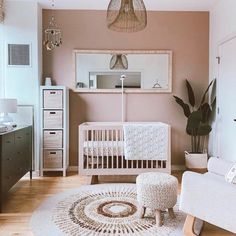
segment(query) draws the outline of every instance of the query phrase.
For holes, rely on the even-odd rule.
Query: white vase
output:
[[[50,77],[46,77],[45,80],[45,86],[52,86],[52,81]]]
[[[185,163],[187,168],[190,169],[207,169],[208,156],[207,153],[190,153],[186,151],[185,152]]]

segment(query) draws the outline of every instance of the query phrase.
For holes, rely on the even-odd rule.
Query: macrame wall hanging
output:
[[[44,33],[45,33],[45,35],[44,44],[47,50],[50,51],[58,47],[62,44],[62,33],[60,29],[58,27],[54,16],[52,15],[50,20],[49,23],[49,24]],[[55,6],[55,4],[54,0],[52,0],[52,10]]]
[[[0,23],[4,21],[4,0],[0,0]]]

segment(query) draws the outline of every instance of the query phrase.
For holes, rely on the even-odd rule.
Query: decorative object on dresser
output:
[[[16,113],[17,111],[17,100],[15,99],[11,99],[3,98],[1,99],[0,100],[0,124],[8,124],[13,122],[13,119],[7,114],[10,113]]]
[[[144,172],[157,171],[169,173],[171,172],[171,130],[170,125],[159,122],[143,122],[139,123],[121,122],[88,122],[80,125],[79,128],[79,174],[82,175],[91,176],[91,183],[96,183],[99,175],[136,175]],[[125,158],[124,145],[124,134],[123,125],[132,125],[130,124],[161,125],[167,128],[166,156],[150,160],[146,157],[138,160],[136,159],[129,160]],[[158,144],[152,149],[158,148]]]
[[[207,137],[212,130],[211,125],[211,120],[214,113],[214,109],[216,102],[215,89],[216,91],[216,80],[212,80],[205,91],[200,102],[198,106],[196,104],[194,92],[191,85],[187,79],[186,82],[186,86],[188,94],[189,104],[185,103],[183,100],[176,96],[174,96],[177,103],[182,107],[184,114],[187,118],[187,122],[186,129],[187,134],[191,136],[191,144],[192,150],[189,152],[185,151],[185,160],[187,168],[193,170],[200,172],[206,172],[207,168],[207,164],[208,156],[205,150],[206,147],[205,144]],[[210,102],[207,101],[208,97],[207,95],[211,88]]]
[[[145,216],[146,207],[155,211],[156,219],[156,223],[159,227],[163,225],[163,212],[168,209],[170,219],[176,218],[173,209],[177,202],[178,182],[177,178],[169,174],[153,172],[143,173],[138,176],[136,180],[137,188],[137,199],[140,207],[142,207],[142,212],[141,219]]]
[[[17,183],[29,170],[30,172],[30,179],[32,179],[32,126],[26,126],[24,127],[19,127],[9,132],[3,133],[5,134],[0,134],[0,177],[1,175],[0,182],[0,211],[2,204],[2,200],[6,197],[7,193],[13,185]]]
[[[41,173],[42,177],[45,171],[62,171],[64,176],[66,176],[66,171],[68,167],[69,163],[69,91],[67,87],[61,86],[41,86],[41,145]]]

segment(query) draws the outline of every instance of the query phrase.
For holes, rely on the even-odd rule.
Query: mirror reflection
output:
[[[77,91],[84,92],[95,91],[99,92],[121,90],[121,75],[125,76],[124,84],[123,88],[130,92],[134,91],[143,92],[147,91],[150,92],[171,92],[172,76],[172,51],[98,51],[94,52],[90,51],[80,51],[76,50],[75,52],[76,84]]]

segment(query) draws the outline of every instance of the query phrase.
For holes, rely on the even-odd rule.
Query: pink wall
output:
[[[52,52],[44,50],[43,57],[43,66],[44,76],[52,76],[56,84],[61,85],[65,85],[72,89],[74,88],[74,78],[72,50],[74,49],[168,49],[173,51],[173,94],[133,94],[127,95],[127,121],[160,121],[168,123],[172,126],[172,160],[173,164],[184,164],[184,150],[188,150],[190,146],[189,138],[185,133],[185,128],[186,120],[180,109],[175,103],[172,97],[174,93],[185,98],[184,81],[187,77],[196,89],[201,92],[206,87],[208,82],[209,66],[208,62],[209,56],[209,13],[205,12],[148,12],[148,25],[146,29],[140,32],[128,34],[109,31],[106,27],[106,11],[101,11],[56,10],[54,14],[59,25],[63,32],[63,45]],[[120,98],[120,94],[82,94],[74,93],[71,89],[70,96],[70,165],[77,165],[77,128],[80,123],[86,121],[120,121],[121,117]],[[46,27],[51,14],[51,10],[43,10],[43,26]]]

